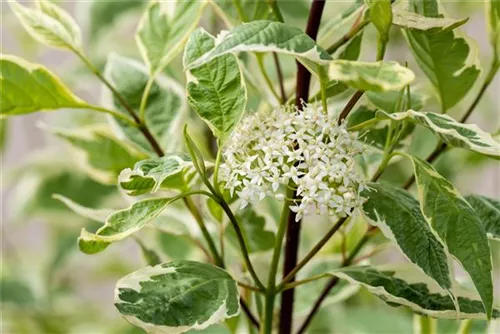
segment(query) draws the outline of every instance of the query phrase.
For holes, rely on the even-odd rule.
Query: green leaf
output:
[[[52,197],[57,200],[58,200],[68,207],[71,210],[79,215],[89,219],[95,221],[103,223],[106,221],[107,217],[111,215],[115,210],[111,209],[94,209],[83,206],[64,196],[59,194],[54,194]]]
[[[404,34],[409,44],[413,54],[419,66],[428,77],[435,89],[441,104],[443,113],[458,103],[467,93],[471,88],[481,72],[477,63],[477,52],[473,46],[469,44],[465,38],[459,37],[452,31],[443,31],[438,33],[427,31],[419,31],[412,29],[404,30]],[[429,17],[439,17],[437,6],[437,2],[433,0],[426,1],[422,3],[416,0],[411,0],[410,5],[414,12]]]
[[[342,52],[339,54],[338,59],[348,60],[350,61],[354,61],[358,60],[361,51],[361,47],[363,36],[363,31],[362,31],[356,35],[353,39],[351,39]]]
[[[155,218],[160,215],[163,210],[175,199],[172,198],[153,198],[136,202],[128,208],[118,211],[108,216],[104,225],[93,234],[83,229],[78,241],[79,247],[82,252],[89,254],[95,254],[105,249],[110,243],[124,239],[132,235],[141,229]]]
[[[159,264],[162,262],[157,252],[150,248],[145,245],[140,239],[136,238],[136,242],[137,242],[141,250],[142,255],[144,259],[149,266],[154,266]]]
[[[495,53],[497,57],[500,56],[500,1],[496,0],[488,0],[484,3],[486,4],[487,20],[489,31],[489,38],[492,45]]]
[[[481,301],[477,300],[475,294],[463,289],[454,289],[458,297],[459,312],[457,312],[454,304],[451,298],[447,295],[431,280],[415,268],[410,266],[393,265],[377,268],[366,266],[359,266],[349,267],[331,272],[332,274],[340,278],[345,279],[354,284],[360,284],[389,304],[395,306],[404,306],[408,307],[416,313],[431,316],[429,317],[448,319],[485,319],[485,309]],[[500,317],[500,310],[494,308],[493,313],[494,318]]]
[[[365,95],[374,106],[390,114],[395,113],[402,110],[397,110],[398,105],[400,105],[400,100],[403,93],[400,91],[389,91],[385,92],[366,92]],[[426,96],[420,93],[411,91],[411,97],[410,108],[417,111],[422,108],[426,100]]]
[[[28,33],[39,42],[48,46],[67,49],[78,52],[81,47],[81,34],[80,29],[72,17],[58,6],[46,0],[36,0],[37,8],[33,9],[22,5],[13,0],[8,0],[10,7]]]
[[[366,62],[358,61],[336,60],[330,63],[329,73],[330,79],[337,80],[342,82],[359,90],[378,91],[387,91],[400,90],[412,82],[415,78],[414,73],[407,68],[400,65],[396,62],[392,61]]]
[[[58,137],[65,140],[71,145],[81,151],[85,157],[85,166],[88,171],[90,176],[104,183],[115,184],[118,176],[123,169],[128,167],[144,157],[144,155],[130,147],[111,134],[111,132],[108,127],[92,126],[72,130],[53,128],[44,125],[43,128]]]
[[[163,75],[158,75],[150,91],[145,110],[145,122],[153,136],[164,150],[168,152],[175,151],[181,139],[179,131],[175,131],[181,126],[187,110],[187,106],[184,96],[184,89],[174,80]],[[105,76],[133,109],[138,114],[141,98],[149,77],[147,70],[141,63],[129,58],[111,54],[108,58],[105,69]],[[138,129],[119,119],[114,118],[122,134],[146,153],[154,153],[150,144]],[[103,88],[105,104],[126,114],[126,110],[104,85]]]
[[[2,87],[0,105],[0,116],[10,116],[30,113],[38,111],[53,110],[63,108],[85,108],[89,106],[86,103],[76,96],[51,72],[42,66],[37,64],[31,63],[17,57],[8,55],[0,55],[0,83]]]
[[[194,170],[190,158],[184,154],[177,155],[171,154],[162,157],[143,160],[136,163],[133,169],[127,168],[120,173],[118,180],[120,187],[130,196],[135,196],[150,193],[154,193],[161,189],[177,189],[186,187],[193,175]]]
[[[421,210],[428,223],[445,245],[448,251],[462,266],[471,278],[484,304],[489,319],[492,313],[493,298],[492,273],[491,255],[485,230],[477,214],[467,201],[461,196],[451,183],[440,175],[430,164],[416,157],[408,156],[411,160],[414,167],[420,202]]]
[[[115,306],[127,321],[152,333],[182,333],[191,329],[202,330],[213,324],[219,323],[238,314],[239,310],[239,295],[236,283],[226,271],[212,265],[190,261],[175,261],[141,269],[120,279],[116,284],[115,295]]]
[[[500,157],[500,142],[496,141],[490,134],[483,131],[477,125],[460,123],[455,120],[451,117],[447,115],[428,112],[421,112],[409,110],[405,112],[390,114],[380,111],[377,116],[381,118],[390,119],[399,121],[407,119],[424,126],[428,128],[435,133],[438,137],[451,146],[464,148],[486,155],[494,157]]]
[[[393,24],[394,24],[402,28],[409,29],[424,31],[435,29],[437,29],[432,32],[437,32],[441,30],[452,30],[464,24],[468,21],[468,18],[460,20],[456,19],[440,17],[428,17],[412,12],[403,9],[402,6],[396,6],[393,10]]]
[[[185,235],[179,235],[165,232],[157,233],[157,242],[160,248],[164,254],[168,256],[169,259],[174,260],[181,260],[189,258],[189,257],[193,251],[193,243],[189,241]],[[176,231],[177,233],[180,231]]]
[[[231,54],[227,54],[211,61],[199,67],[186,71],[188,99],[192,107],[204,121],[205,120],[217,138],[225,139],[237,125],[244,114],[247,101],[247,92],[237,58]],[[201,28],[191,34],[186,46],[183,60],[185,68],[204,54],[215,47],[215,38]]]
[[[469,195],[465,197],[468,203],[473,207],[480,219],[483,225],[485,230],[489,237],[495,240],[500,240],[500,201],[496,199],[491,198],[484,196],[473,194],[475,195]]]
[[[389,40],[389,34],[393,19],[393,15],[390,0],[366,0],[370,8],[370,17],[371,21],[376,28],[378,32],[377,55],[377,59],[382,59],[385,52],[385,48]]]
[[[6,277],[2,277],[0,281],[0,301],[2,304],[6,303],[10,303],[25,307],[33,306],[36,301],[33,292],[29,286],[17,279],[10,278]]]
[[[152,76],[156,75],[172,61],[182,50],[192,30],[194,30],[200,20],[201,14],[207,2],[203,1],[185,1],[167,2],[153,0],[150,4],[139,24],[136,36],[136,41],[140,52]]]
[[[315,43],[303,30],[280,22],[261,20],[244,24],[237,27],[228,32],[224,31],[217,38],[215,47],[210,51],[206,53],[188,66],[188,69],[193,69],[209,62],[216,58],[229,53],[248,52],[274,52],[291,55],[300,59],[303,58],[318,64],[325,65],[329,63],[332,59],[329,54]]]
[[[269,250],[273,248],[275,243],[275,237],[274,233],[265,229],[266,220],[264,216],[259,216],[252,208],[248,207],[238,213],[237,220],[244,237],[248,252],[251,253],[259,252]],[[234,228],[229,224],[226,229],[226,234],[229,240],[238,248],[239,245]]]
[[[379,227],[386,237],[393,240],[410,261],[421,269],[427,275],[437,282],[439,286],[445,290],[453,297],[450,273],[447,260],[447,255],[444,247],[434,235],[420,210],[418,201],[405,190],[388,184],[369,183],[361,195],[368,199],[363,205],[364,215],[370,224]]]
[[[142,8],[147,2],[144,0],[112,1],[108,1],[92,0],[89,11],[90,22],[89,23],[89,30],[90,42],[96,42],[96,39],[105,31],[112,27],[119,17],[125,13],[137,9]]]
[[[349,22],[359,15],[361,15],[364,10],[365,12],[364,0],[357,0],[344,10],[339,13],[336,17],[330,18],[321,24],[318,36],[319,45],[326,45],[332,39],[332,35],[338,34],[342,29],[342,28],[347,26]],[[295,4],[292,5],[296,6]]]
[[[268,2],[263,1],[245,0],[240,0],[236,3],[231,0],[214,0],[211,4],[215,9],[216,12],[228,27],[232,27],[241,23],[258,20],[267,19],[274,19],[274,15],[272,13]],[[241,13],[244,17],[239,17]],[[238,5],[240,8],[236,8]]]

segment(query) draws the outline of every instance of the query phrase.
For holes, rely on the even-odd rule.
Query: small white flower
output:
[[[220,168],[220,179],[231,194],[235,193],[241,198],[242,206],[260,201],[266,196],[273,196],[279,200],[285,200],[283,190],[290,186],[294,186],[299,197],[290,208],[296,215],[296,221],[300,219],[310,211],[342,217],[350,214],[364,202],[359,193],[364,189],[364,185],[356,171],[354,156],[362,152],[363,147],[357,140],[357,134],[348,132],[344,124],[338,125],[337,119],[324,114],[321,109],[313,105],[305,105],[301,112],[283,108],[277,109],[267,116],[257,113],[244,118],[223,151],[225,161]]]

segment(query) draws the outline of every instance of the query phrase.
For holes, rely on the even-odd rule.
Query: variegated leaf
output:
[[[70,130],[43,126],[43,128],[58,137],[66,141],[72,146],[76,148],[82,153],[84,162],[84,169],[87,170],[90,176],[104,183],[111,184],[115,184],[118,176],[123,169],[146,157],[145,156],[122,141],[115,137],[107,127],[91,126],[79,129],[74,129]]]
[[[436,29],[434,32],[441,30],[452,30],[464,24],[468,21],[468,18],[462,19],[461,20],[442,17],[427,17],[414,12],[407,11],[400,6],[395,6],[393,10],[393,24],[406,29],[413,29],[423,31],[431,30],[432,29]]]
[[[188,66],[188,69],[193,69],[209,62],[216,58],[229,53],[248,52],[274,52],[291,55],[299,58],[303,58],[317,64],[325,65],[332,59],[329,54],[315,43],[303,30],[280,22],[274,21],[260,20],[241,25],[229,31],[222,31],[216,40],[215,47],[210,51],[206,53]]]
[[[450,270],[445,249],[441,242],[436,238],[421,212],[418,201],[405,190],[387,184],[369,183],[361,195],[368,199],[363,205],[364,215],[371,224],[380,228],[384,235],[395,242],[406,257],[432,279],[453,298]]]
[[[477,195],[469,195],[465,197],[468,203],[473,207],[480,219],[488,236],[492,239],[500,241],[500,200],[491,198],[485,196]]]
[[[37,8],[35,9],[21,5],[13,0],[8,0],[12,10],[26,30],[38,41],[43,44],[54,47],[68,49],[72,51],[80,52],[81,44],[81,33],[79,27],[71,16],[59,7],[51,2],[46,0],[36,0]]]
[[[458,103],[467,93],[471,88],[478,77],[480,72],[478,64],[477,53],[474,46],[468,42],[465,38],[459,37],[454,31],[443,31],[439,32],[427,31],[420,31],[413,29],[406,29],[404,33],[412,52],[420,67],[428,77],[435,89],[441,103],[442,111],[446,111]],[[427,0],[423,2],[419,0],[410,0],[410,8],[416,13],[426,17],[435,18],[440,17],[437,0]]]
[[[378,267],[358,266],[332,271],[331,274],[340,278],[345,279],[354,284],[359,284],[391,305],[398,305],[407,307],[416,313],[423,314],[434,318],[451,319],[486,319],[485,308],[475,294],[455,286],[459,311],[457,311],[451,298],[426,276],[413,267],[406,265],[391,265]],[[500,309],[494,308],[492,314],[493,318],[500,318]]]
[[[83,206],[66,197],[59,194],[54,194],[52,197],[57,200],[58,200],[68,207],[71,210],[81,216],[97,222],[103,223],[107,220],[105,219],[117,210],[110,209],[94,209]]]
[[[153,198],[136,202],[128,208],[115,212],[107,217],[104,225],[100,228],[94,234],[82,229],[81,234],[78,240],[78,244],[81,251],[88,254],[95,254],[105,249],[110,243],[122,240],[137,232],[159,215],[173,200],[173,198]]]
[[[330,63],[329,74],[330,79],[340,81],[359,90],[368,91],[387,91],[400,90],[412,82],[415,78],[414,73],[407,68],[400,65],[396,62],[392,61],[366,62],[358,61],[336,60]]]
[[[76,96],[62,83],[58,77],[43,66],[29,62],[17,57],[9,55],[0,55],[0,82],[2,88],[0,94],[0,116],[11,116],[31,113],[39,111],[54,110],[64,108],[87,108],[88,104]]]
[[[197,26],[203,10],[207,3],[206,1],[161,1],[153,0],[145,12],[139,24],[136,36],[137,45],[151,75],[155,75],[168,65],[182,50],[190,34]]]
[[[142,328],[148,333],[165,334],[174,334],[183,333],[190,330],[202,330],[213,324],[219,323],[229,318],[236,316],[239,312],[239,294],[236,282],[226,271],[213,265],[191,261],[175,261],[157,265],[153,267],[149,266],[141,269],[122,278],[117,282],[115,290],[115,305],[119,312],[131,323]]]
[[[447,115],[428,112],[422,112],[411,110],[405,112],[389,114],[381,111],[378,113],[377,117],[395,120],[403,120],[408,119],[413,121],[428,128],[432,131],[445,142],[451,146],[465,148],[483,154],[494,157],[500,157],[500,143],[489,134],[482,130],[476,124],[466,124],[458,122],[451,117]]]
[[[217,138],[225,139],[238,124],[245,111],[247,100],[247,91],[237,58],[232,54],[226,54],[211,61],[199,67],[186,71],[188,99],[192,107],[211,129]],[[202,29],[198,29],[191,35],[186,46],[183,60],[185,68],[215,47],[215,38]]]
[[[133,169],[127,168],[120,173],[118,180],[120,186],[128,195],[133,196],[157,192],[160,188],[171,189],[177,189],[186,187],[193,173],[192,163],[189,157],[183,154],[178,155],[170,154],[162,157],[143,160],[136,163]]]
[[[451,183],[443,177],[428,163],[418,158],[407,155],[413,163],[420,202],[421,210],[425,218],[452,256],[459,262],[471,278],[484,304],[489,319],[491,316],[493,301],[492,266],[490,250],[485,230],[477,214],[467,201],[463,198]]]

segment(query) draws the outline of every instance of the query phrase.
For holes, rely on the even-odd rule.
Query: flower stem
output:
[[[236,218],[233,213],[226,201],[222,197],[220,194],[217,194],[217,202],[221,207],[224,211],[228,217],[236,233],[237,238],[240,245],[240,250],[243,256],[244,260],[249,272],[258,288],[266,292],[266,289],[258,277],[251,262],[248,251],[247,245],[242,232]]]
[[[256,54],[257,63],[261,72],[262,75],[268,87],[272,94],[276,99],[277,101],[281,101],[281,100],[277,93],[269,76],[265,68],[263,60],[263,55],[259,54]]]
[[[276,289],[276,279],[283,240],[285,235],[289,213],[289,207],[293,200],[287,199],[284,203],[276,236],[272,259],[269,273],[266,296],[265,303],[264,323],[263,332],[265,334],[270,334],[272,330],[274,311],[274,304],[277,290]],[[289,188],[285,197],[290,199],[293,195],[294,189]]]

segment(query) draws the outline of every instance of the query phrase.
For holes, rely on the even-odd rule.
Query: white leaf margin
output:
[[[349,82],[364,81],[373,86],[378,86],[382,92],[387,91],[395,91],[400,90],[415,80],[415,74],[409,69],[401,65],[395,61],[382,61],[376,62],[356,61],[342,60],[341,59],[330,62],[328,73],[331,80],[337,80],[343,82]],[[353,67],[366,68],[379,68],[383,70],[387,70],[390,68],[396,72],[400,79],[396,82],[390,82],[386,80],[382,80],[378,77],[369,76],[363,75],[362,71],[351,71],[350,74],[343,73],[342,69],[343,65],[352,65]]]
[[[147,333],[158,334],[180,334],[192,330],[203,330],[214,324],[220,323],[225,320],[239,315],[240,309],[234,314],[228,315],[225,300],[217,311],[213,313],[209,319],[202,323],[197,322],[191,326],[183,326],[173,327],[161,325],[157,325],[144,322],[136,317],[129,315],[121,315],[130,323],[144,329]],[[141,288],[139,282],[145,281],[153,276],[177,272],[174,267],[163,268],[161,263],[153,267],[149,266],[138,270],[121,278],[116,284],[114,292],[114,297],[115,303],[120,303],[119,292],[119,288],[128,288],[140,292]],[[238,288],[236,289],[238,301],[240,297]]]
[[[466,148],[493,157],[500,157],[500,142],[497,141],[488,133],[479,128],[476,124],[472,124],[460,123],[448,115],[429,112],[420,112],[411,109],[405,112],[391,114],[381,111],[377,111],[377,117],[399,121],[407,119],[413,120],[422,125],[430,129],[442,138],[446,142],[452,146],[458,146],[449,140],[450,138],[464,143],[464,146],[460,146],[458,147]],[[477,135],[472,140],[481,141],[485,146],[478,145],[471,141],[471,139],[460,134],[455,128],[445,129],[436,125],[427,115],[432,113],[433,117],[437,117],[447,124],[453,127],[460,128],[476,133]]]

